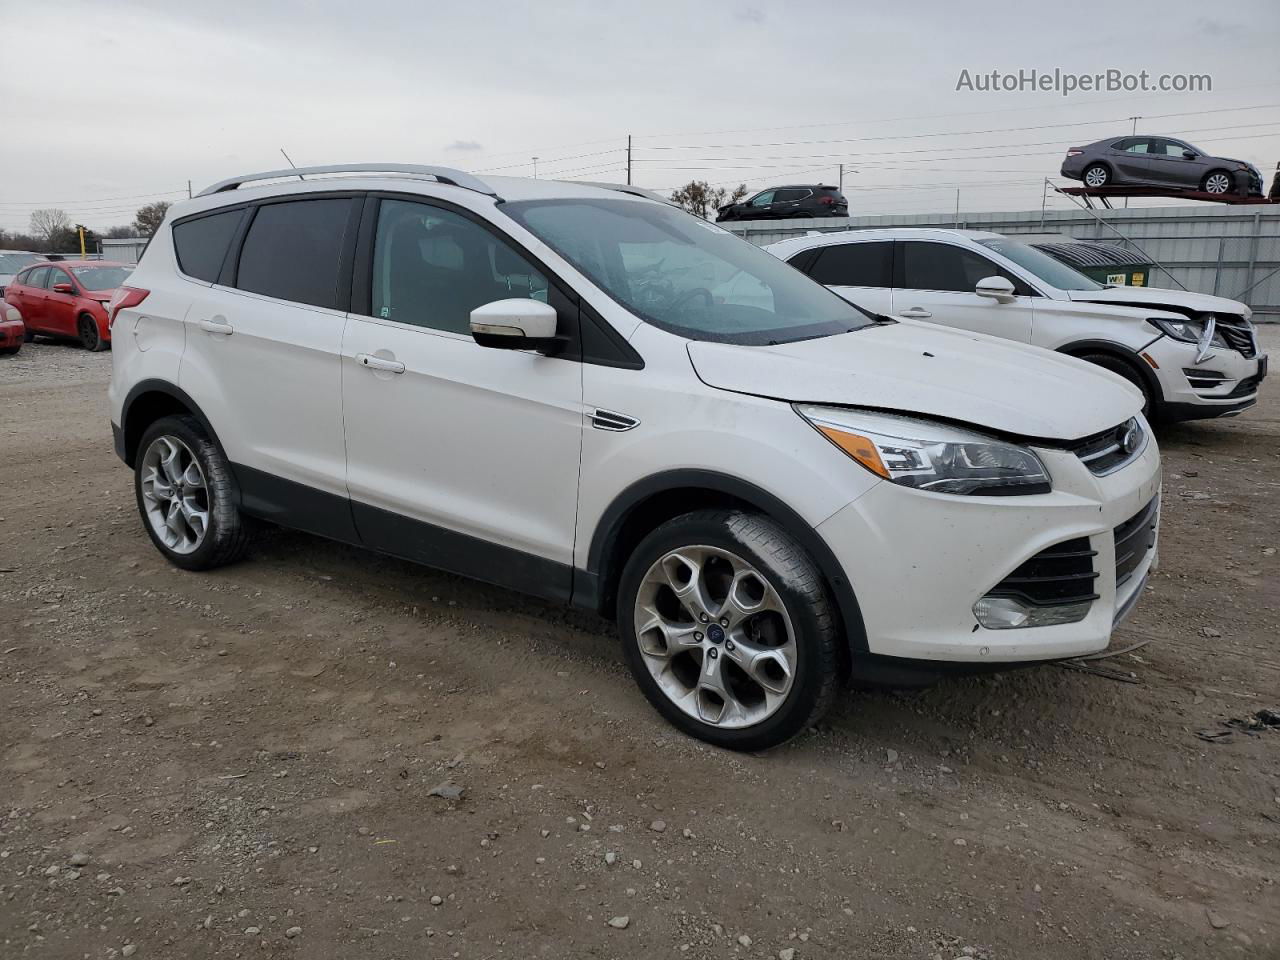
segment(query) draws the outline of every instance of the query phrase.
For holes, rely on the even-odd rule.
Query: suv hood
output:
[[[1122,286],[1096,291],[1079,290],[1065,291],[1070,301],[1156,308],[1173,310],[1184,314],[1190,311],[1196,313],[1207,312],[1227,314],[1248,318],[1252,311],[1243,303],[1225,298],[1185,291],[1156,288]]]
[[[767,347],[691,341],[687,348],[698,378],[715,388],[793,402],[808,402],[896,411],[961,422],[1007,434],[1057,441],[1074,440],[1112,428],[1137,414],[1143,405],[1139,392],[1116,375],[1073,358],[979,334],[908,322],[872,327],[841,335]]]

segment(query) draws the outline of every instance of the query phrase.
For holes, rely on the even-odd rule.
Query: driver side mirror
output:
[[[1182,152],[1182,157],[1188,160],[1192,160],[1197,158],[1197,154],[1191,150],[1184,149]]]
[[[557,343],[557,312],[551,305],[532,299],[513,298],[494,301],[473,309],[470,314],[470,327],[473,338],[481,346],[503,349],[528,350],[547,350]]]
[[[1014,285],[1008,279],[998,276],[991,276],[979,281],[975,288],[976,295],[994,300],[999,303],[1006,303],[1013,302],[1016,298]]]
[[[69,282],[58,282],[51,287],[52,291],[63,294],[75,294],[75,287]]]

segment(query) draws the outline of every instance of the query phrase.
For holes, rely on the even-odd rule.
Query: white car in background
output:
[[[5,287],[20,271],[31,264],[44,261],[49,258],[42,254],[24,251],[0,250],[0,294],[2,294]]]
[[[765,248],[854,303],[873,312],[993,335],[1076,356],[1115,372],[1143,392],[1144,410],[1151,420],[1177,421],[1235,415],[1254,405],[1268,366],[1245,305],[1233,300],[1177,290],[1103,285],[1026,243],[995,233],[951,229],[898,228],[845,231],[791,238]]]
[[[1111,375],[1046,351],[867,314],[733,234],[667,204],[606,189],[544,180],[476,177],[448,168],[377,164],[309,168],[235,177],[174,205],[110,309],[114,335],[109,405],[118,455],[133,469],[141,525],[163,556],[182,569],[209,569],[242,557],[255,517],[617,617],[625,655],[645,696],[680,729],[725,747],[756,750],[784,740],[820,717],[844,679],[934,679],[949,669],[986,669],[1097,652],[1138,599],[1156,556],[1161,461],[1134,392]]]

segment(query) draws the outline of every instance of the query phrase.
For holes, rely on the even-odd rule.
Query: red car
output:
[[[122,285],[133,269],[133,265],[105,261],[68,260],[37,264],[25,269],[5,287],[3,299],[21,312],[29,340],[35,333],[79,339],[86,349],[93,351],[105,349],[111,343],[106,307],[116,288]]]
[[[8,303],[0,302],[0,355],[17,353],[21,348],[25,338],[25,326],[20,313],[15,307]]]

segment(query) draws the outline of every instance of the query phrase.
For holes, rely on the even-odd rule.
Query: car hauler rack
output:
[[[1154,197],[1202,201],[1238,205],[1277,204],[1279,201],[1258,195],[1243,196],[1234,192],[1219,194],[1196,190],[1151,186],[1136,186],[1073,187],[1053,187],[1059,193],[1082,198],[1087,207],[1095,209],[1092,199],[1097,199],[1103,208],[1113,209],[1109,198],[1142,197]]]

